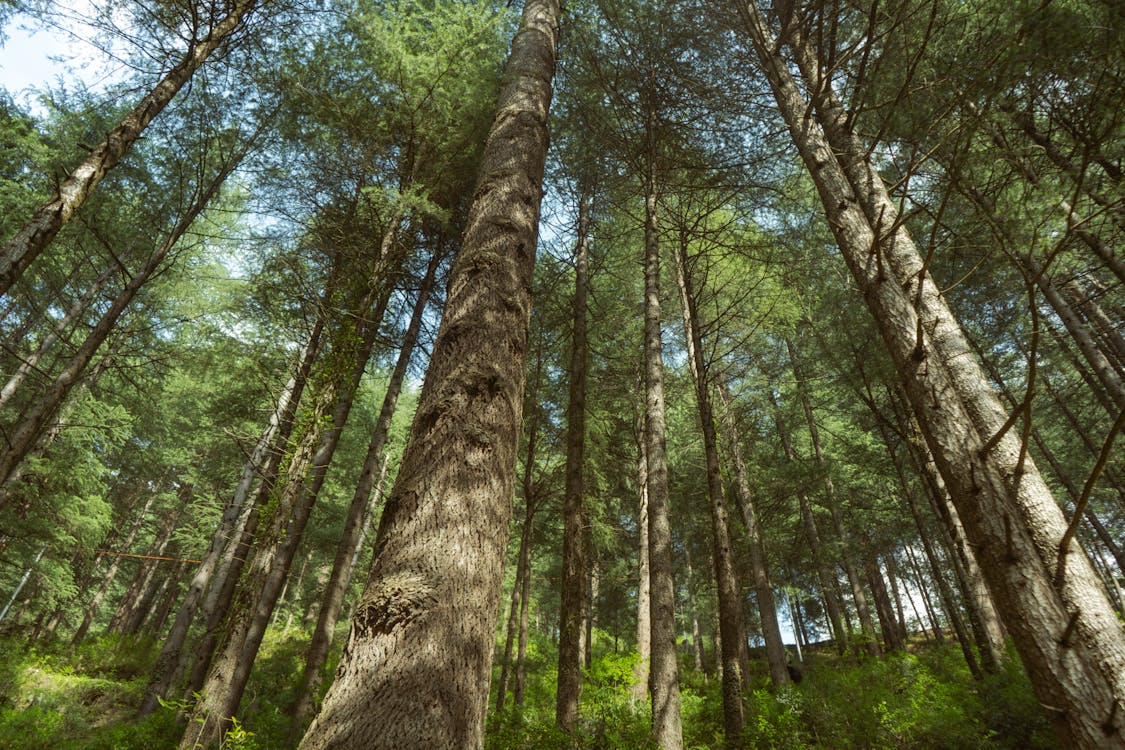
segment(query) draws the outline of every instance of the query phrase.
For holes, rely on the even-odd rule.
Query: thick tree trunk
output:
[[[730,395],[725,381],[720,376],[717,389],[722,406],[720,424],[723,430],[728,454],[734,467],[736,497],[743,523],[747,533],[752,575],[771,681],[776,686],[787,684],[789,680],[785,651],[777,616],[776,602],[773,594],[763,533],[750,488],[748,471],[743,458],[740,440]]]
[[[704,353],[701,326],[687,253],[687,236],[681,235],[679,245],[675,252],[675,265],[682,309],[689,367],[693,381],[702,432],[711,515],[712,539],[712,557],[716,583],[720,634],[723,647],[721,655],[725,746],[732,747],[740,746],[744,720],[742,701],[743,671],[740,657],[743,652],[744,631],[740,588],[734,568],[729,525],[729,515],[724,494],[717,437],[711,399],[708,366]]]
[[[461,252],[451,272],[448,299],[397,480],[382,515],[370,579],[352,621],[352,630],[335,681],[300,747],[306,750],[325,748],[481,748],[496,616],[499,606],[523,396],[531,286],[539,207],[548,136],[546,126],[554,68],[559,8],[556,0],[527,0],[506,68],[495,120],[486,142]]]
[[[312,712],[313,702],[320,690],[323,669],[333,642],[337,621],[352,577],[353,564],[381,465],[385,465],[383,456],[397,403],[423,320],[429,297],[442,257],[440,239],[430,259],[413,308],[411,319],[404,334],[395,367],[388,384],[364,462],[362,471],[344,522],[343,532],[336,546],[336,553],[305,662],[304,674],[294,707],[291,732],[299,739]]]
[[[794,83],[753,3],[745,7],[753,43],[797,146],[815,182],[839,246],[879,326],[974,548],[979,550],[989,587],[1030,675],[1038,698],[1048,709],[1061,738],[1078,747],[1125,747],[1125,740],[1117,726],[1125,698],[1125,638],[1095,572],[1073,541],[1060,550],[1068,525],[1031,460],[1025,460],[1017,436],[1005,428],[1007,417],[975,360],[957,322],[938,292],[865,150],[848,127],[846,115],[825,85],[815,85],[817,120]],[[805,54],[805,74],[815,81],[816,71]],[[882,227],[898,227],[888,237]]]
[[[668,506],[669,500],[665,436],[665,406],[660,311],[660,265],[656,209],[655,146],[650,123],[648,165],[645,177],[644,350],[646,394],[646,443],[649,535],[650,595],[652,646],[650,661],[650,690],[652,698],[653,736],[657,745],[665,750],[680,750],[683,746],[676,641],[672,540]]]
[[[586,596],[585,586],[587,571],[584,506],[585,406],[588,351],[586,314],[588,275],[588,244],[592,196],[584,193],[579,196],[577,238],[575,253],[575,289],[572,305],[572,337],[567,414],[566,461],[563,506],[563,537],[557,692],[556,697],[556,721],[563,730],[573,733],[577,725],[581,687],[581,654],[582,611]]]
[[[187,53],[79,165],[60,183],[52,200],[39,208],[31,218],[0,251],[0,296],[4,295],[82,205],[104,177],[128,152],[152,120],[158,116],[210,55],[230,38],[257,4],[259,0],[237,0],[230,4],[227,15],[210,28],[204,38],[192,44]]]

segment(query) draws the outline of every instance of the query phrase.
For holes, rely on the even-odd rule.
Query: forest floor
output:
[[[913,643],[908,652],[879,659],[856,659],[821,653],[806,654],[802,683],[776,691],[770,688],[764,666],[754,661],[746,707],[745,748],[910,748],[1045,750],[1058,747],[1014,654],[1003,673],[973,680],[955,644]],[[28,649],[15,640],[0,640],[0,747],[9,750],[158,750],[175,747],[179,735],[174,702],[143,722],[133,719],[156,651],[150,645],[103,638],[85,643],[73,652]],[[572,747],[616,749],[653,748],[648,736],[648,715],[629,703],[632,655],[607,652],[595,658],[584,685],[578,743],[560,732],[554,724],[555,650],[548,640],[532,640],[529,651],[524,705],[490,713],[486,750],[541,750]],[[291,700],[307,638],[302,632],[270,632],[242,706],[242,731],[224,745],[225,750],[284,750],[291,747],[285,708]],[[690,669],[686,661],[681,676],[685,745],[694,750],[722,748],[722,706],[718,680]]]

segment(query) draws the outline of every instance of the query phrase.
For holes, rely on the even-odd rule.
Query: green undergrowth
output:
[[[923,645],[880,659],[844,660],[830,654],[811,654],[804,665],[802,683],[776,690],[771,686],[763,663],[752,662],[749,691],[745,696],[744,747],[777,750],[812,748],[885,750],[1050,750],[1058,745],[1014,653],[1001,673],[978,681],[972,678],[956,646]],[[571,748],[655,748],[649,737],[648,706],[634,706],[628,698],[634,655],[609,653],[595,659],[584,681],[578,730],[573,738],[555,726],[555,653],[548,645],[533,642],[529,651],[524,705],[513,707],[510,695],[504,712],[490,714],[485,745],[487,750],[545,750]],[[681,664],[681,696],[685,746],[694,750],[718,750],[723,747],[721,687],[718,680],[693,671]],[[494,673],[492,698],[495,706],[497,677]]]
[[[784,750],[807,748],[894,750],[1050,750],[1058,746],[1014,654],[1001,674],[973,681],[956,646],[922,645],[882,659],[841,659],[830,653],[807,656],[802,683],[773,690],[763,663],[754,659],[745,700],[744,747]],[[154,653],[144,645],[104,638],[91,641],[73,652],[28,649],[15,641],[0,639],[0,747],[9,750],[161,750],[175,747],[181,731],[172,707],[139,722],[134,719]],[[528,650],[523,706],[514,706],[510,692],[503,711],[495,711],[499,669],[495,671],[485,745],[488,750],[547,750],[569,748],[657,750],[649,737],[650,717],[647,702],[633,703],[630,693],[635,655],[609,652],[596,656],[584,679],[579,727],[574,737],[560,731],[554,721],[557,652],[549,640],[533,638]],[[270,631],[267,635],[240,712],[238,727],[225,744],[226,750],[283,750],[294,746],[287,715],[301,671],[308,636],[301,631]],[[716,750],[722,747],[722,702],[720,681],[689,669],[686,661],[681,665],[682,713],[686,748]]]

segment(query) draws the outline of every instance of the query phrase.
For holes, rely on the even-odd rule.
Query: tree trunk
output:
[[[690,553],[685,546],[685,566],[687,581],[689,612],[691,624],[691,636],[693,648],[693,666],[695,671],[703,676],[705,685],[707,681],[707,665],[698,613],[698,607],[693,570],[691,563]]]
[[[633,672],[633,679],[630,690],[632,703],[636,704],[644,702],[649,692],[651,649],[651,581],[649,555],[648,492],[648,471],[645,420],[643,413],[637,419],[638,467],[638,508],[637,525],[639,542],[638,551],[638,576],[636,644],[638,656]]]
[[[845,621],[842,607],[839,599],[836,595],[836,576],[830,565],[826,560],[818,529],[809,498],[802,488],[796,489],[802,521],[816,569],[825,603],[826,612],[832,629],[837,651],[842,656],[848,648],[848,625]],[[782,418],[779,405],[771,389],[769,396],[775,412],[775,424],[786,460],[794,463],[796,459],[789,433]]]
[[[60,183],[53,199],[39,208],[31,218],[0,251],[0,296],[4,295],[82,205],[107,173],[125,156],[152,120],[158,116],[210,55],[230,38],[257,4],[257,0],[237,0],[231,3],[227,15],[210,28],[204,38],[192,44],[187,53],[79,165]]]
[[[291,733],[298,739],[311,715],[314,701],[320,691],[323,669],[333,642],[337,621],[350,583],[360,539],[381,465],[385,467],[384,452],[392,420],[422,323],[432,287],[443,256],[440,238],[428,265],[417,296],[410,321],[403,337],[395,367],[388,384],[364,462],[362,471],[344,522],[343,532],[336,546],[336,554],[320,608],[317,622],[306,657],[303,679],[294,705]]]
[[[1069,526],[1031,460],[1026,461],[1017,437],[1004,427],[1007,417],[975,360],[957,322],[938,292],[883,185],[827,85],[815,85],[817,120],[801,96],[753,3],[745,7],[754,45],[797,146],[815,182],[839,246],[879,326],[974,548],[979,550],[989,587],[1025,664],[1040,702],[1046,705],[1063,742],[1082,747],[1125,747],[1125,741],[1115,723],[1125,696],[1125,638],[1094,571],[1075,543],[1059,549]],[[803,67],[810,80],[818,80],[806,53]],[[881,227],[899,227],[886,237]],[[802,47],[795,32],[790,43]]]
[[[142,607],[147,607],[150,602],[145,602],[142,593],[152,595],[153,589],[152,582],[160,561],[155,559],[142,559],[133,580],[127,589],[111,622],[107,632],[112,633],[124,633],[126,625],[134,620],[136,611]],[[162,557],[166,552],[182,509],[177,509],[167,515],[157,534],[149,553],[151,557]],[[186,497],[181,497],[181,501],[186,503]]]
[[[776,686],[787,684],[789,680],[785,651],[777,616],[776,602],[773,594],[763,533],[750,489],[748,470],[744,461],[732,403],[726,382],[720,377],[716,388],[722,405],[720,424],[724,432],[727,450],[734,468],[736,497],[748,540],[752,575],[771,681]]]
[[[578,719],[581,684],[581,651],[582,611],[586,596],[587,560],[584,503],[585,407],[588,351],[586,315],[588,275],[588,242],[592,197],[584,191],[579,197],[577,236],[575,255],[575,289],[572,305],[572,337],[567,414],[565,485],[562,510],[564,527],[563,536],[557,691],[556,698],[556,722],[565,732],[574,733]]]
[[[712,539],[712,555],[717,591],[719,626],[723,648],[721,655],[725,747],[740,746],[744,720],[742,701],[743,671],[740,657],[744,649],[744,632],[740,588],[734,568],[730,536],[728,511],[724,495],[717,437],[710,393],[708,366],[704,354],[700,319],[696,302],[687,252],[688,237],[682,232],[675,254],[675,267],[680,295],[690,373],[693,381],[702,432],[711,515]]]
[[[159,705],[158,698],[167,695],[174,681],[184,670],[184,647],[189,630],[209,585],[217,590],[222,588],[222,580],[218,574],[224,548],[230,548],[233,556],[242,536],[237,522],[245,510],[252,510],[258,503],[246,504],[256,476],[262,471],[262,491],[267,495],[272,481],[270,474],[271,453],[279,457],[283,451],[279,446],[289,438],[298,405],[313,363],[317,357],[324,326],[324,315],[318,315],[294,372],[282,390],[268,424],[255,446],[244,468],[230,503],[226,507],[202,560],[194,575],[156,661],[138,713],[142,717],[151,714]],[[214,632],[209,616],[204,616],[206,630]],[[204,644],[204,650],[212,653],[215,643]],[[245,559],[248,547],[238,559]],[[234,581],[240,575],[236,571]]]
[[[646,394],[646,446],[648,501],[651,631],[650,688],[652,698],[653,736],[657,745],[665,750],[680,750],[683,746],[676,644],[672,543],[668,504],[669,498],[665,438],[665,411],[662,344],[660,325],[660,265],[656,210],[655,147],[651,122],[648,127],[649,146],[647,172],[645,176],[644,351]]]
[[[142,268],[135,272],[102,315],[89,334],[38,400],[24,411],[19,421],[8,433],[4,451],[0,455],[0,506],[4,504],[3,489],[13,481],[13,475],[52,423],[52,419],[93,358],[139,290],[158,269],[181,237],[190,227],[246,153],[245,148],[221,166],[217,175],[198,194],[195,201],[181,218],[164,242],[154,250]]]
[[[448,299],[397,480],[381,517],[370,580],[353,617],[352,629],[335,682],[300,746],[305,750],[333,747],[398,748],[481,748],[496,614],[499,606],[524,384],[531,283],[547,137],[546,123],[554,68],[559,9],[556,0],[527,0],[506,68],[492,129],[487,139],[461,251],[450,276]]]
[[[518,630],[520,630],[523,583],[530,573],[530,550],[532,527],[534,515],[534,508],[529,497],[525,496],[525,515],[517,559],[517,567],[512,590],[509,619],[507,623],[505,648],[501,662],[501,671],[498,687],[496,707],[497,713],[504,711],[509,677],[513,665],[512,652]]]
[[[894,609],[876,556],[867,561],[866,572],[875,602],[884,644],[888,651],[901,651],[904,647],[902,636],[895,618]]]
[[[80,316],[118,269],[114,266],[109,266],[85,292],[77,297],[62,319],[53,325],[53,329],[40,343],[32,353],[22,360],[19,366],[0,390],[0,408],[4,407],[19,390],[29,374],[37,370],[41,361],[52,349],[59,339],[65,337],[75,324]],[[20,341],[18,337],[12,341]]]
[[[930,622],[934,639],[939,644],[944,643],[944,635],[932,602],[929,595],[929,588],[926,584],[922,571],[912,547],[907,545],[906,550],[908,561],[915,576],[925,612]]]
[[[255,559],[242,584],[231,612],[224,644],[214,660],[180,745],[181,750],[194,750],[197,744],[207,747],[217,743],[224,735],[238,707],[266,629],[288,575],[305,528],[348,419],[355,394],[367,365],[391,291],[379,291],[379,274],[360,283],[367,285],[355,310],[356,323],[342,322],[331,357],[326,361],[326,381],[315,401],[306,431],[299,442],[266,534],[259,541]],[[397,221],[385,233],[378,265],[380,272],[397,233]]]
[[[841,562],[851,587],[865,646],[871,656],[881,656],[881,651],[863,586],[855,562],[852,558],[850,537],[844,524],[838,500],[823,452],[806,381],[796,348],[791,339],[785,338],[799,395],[805,415],[817,464],[825,474],[825,488],[834,530],[843,547]]]
[[[75,647],[83,640],[108,590],[115,578],[123,556],[119,555],[113,555],[108,569],[103,577],[102,582],[86,609],[83,619],[72,638],[70,645],[71,649]],[[150,494],[136,518],[127,535],[118,546],[126,550],[130,547],[144,522],[149,510],[156,498],[156,494]]]

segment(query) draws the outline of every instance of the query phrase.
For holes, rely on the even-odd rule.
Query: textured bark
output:
[[[665,750],[680,750],[683,746],[676,644],[672,543],[668,504],[669,498],[665,437],[665,411],[662,342],[660,324],[660,265],[656,210],[655,151],[650,123],[648,163],[645,177],[644,352],[646,395],[646,443],[648,506],[651,628],[650,689],[652,698],[653,736],[657,745]]]
[[[720,421],[731,462],[734,468],[736,498],[743,523],[746,530],[749,549],[752,575],[771,681],[775,686],[786,685],[789,681],[785,651],[777,616],[776,602],[773,594],[763,533],[750,488],[748,471],[743,458],[741,444],[729,392],[725,381],[719,379],[717,391],[723,406]]]
[[[380,280],[378,275],[364,281],[367,287],[355,309],[355,325],[348,320],[341,325],[306,428],[288,468],[287,480],[279,494],[265,533],[258,541],[255,559],[241,584],[230,614],[225,641],[212,664],[180,745],[181,750],[193,750],[197,745],[210,746],[220,742],[237,710],[267,627],[285,583],[313,507],[324,483],[373,347],[391,292],[379,290]],[[382,269],[398,227],[394,221],[384,236],[378,270]]]
[[[548,136],[546,127],[554,69],[559,7],[555,0],[527,0],[506,68],[495,119],[487,139],[461,251],[451,273],[447,302],[398,478],[381,517],[371,574],[356,613],[340,667],[319,713],[301,743],[303,750],[330,748],[481,748],[491,659],[514,484],[514,470],[523,396],[531,288],[539,207]]]
[[[717,435],[711,399],[708,364],[704,355],[701,327],[687,251],[687,237],[681,234],[675,264],[683,317],[690,373],[693,381],[703,438],[712,533],[712,558],[716,584],[720,634],[723,647],[721,652],[724,725],[724,741],[727,748],[740,746],[744,720],[742,701],[743,671],[741,661],[745,641],[740,587],[735,572],[731,546],[728,510],[724,494]]]
[[[753,4],[744,6],[753,44],[792,135],[816,185],[840,250],[873,314],[974,548],[979,551],[989,588],[1031,678],[1037,696],[1047,709],[1062,740],[1077,747],[1124,747],[1125,741],[1117,726],[1125,698],[1125,639],[1102,586],[1075,542],[1059,552],[1068,525],[1031,459],[1025,460],[1017,436],[1002,429],[1007,417],[974,357],[958,323],[926,271],[922,259],[838,102],[818,74],[808,51],[797,57],[816,94],[812,109],[802,97]],[[791,43],[803,48],[795,35]]]
[[[584,192],[579,198],[577,236],[575,255],[575,289],[572,305],[572,339],[567,414],[565,486],[563,501],[563,541],[557,689],[556,698],[556,722],[564,730],[573,734],[578,719],[581,684],[582,633],[583,625],[582,612],[586,598],[587,559],[584,510],[585,409],[588,350],[586,316],[588,276],[588,244],[592,198]]]
[[[258,0],[237,0],[230,4],[227,15],[210,28],[204,38],[192,44],[186,54],[106,137],[60,184],[52,200],[40,207],[30,219],[0,251],[0,296],[4,295],[82,205],[107,173],[124,157],[152,120],[158,116],[210,55],[230,38],[257,4]]]
[[[216,576],[224,548],[237,548],[240,537],[237,521],[242,515],[255,478],[269,460],[270,452],[278,439],[287,440],[296,410],[313,362],[317,357],[324,325],[324,316],[318,316],[293,374],[283,388],[270,418],[244,467],[231,501],[227,505],[200,564],[190,582],[187,591],[155,663],[138,714],[144,716],[151,714],[159,705],[158,698],[167,695],[174,681],[183,670],[184,646],[190,628],[208,587]]]
[[[312,713],[313,701],[320,691],[323,667],[328,658],[345,595],[350,585],[355,560],[381,466],[385,468],[384,451],[393,417],[417,339],[442,255],[439,248],[431,256],[414,305],[410,321],[404,334],[395,367],[391,374],[365,459],[359,480],[346,516],[341,537],[336,546],[336,553],[305,662],[304,674],[293,710],[292,731],[299,736]]]

